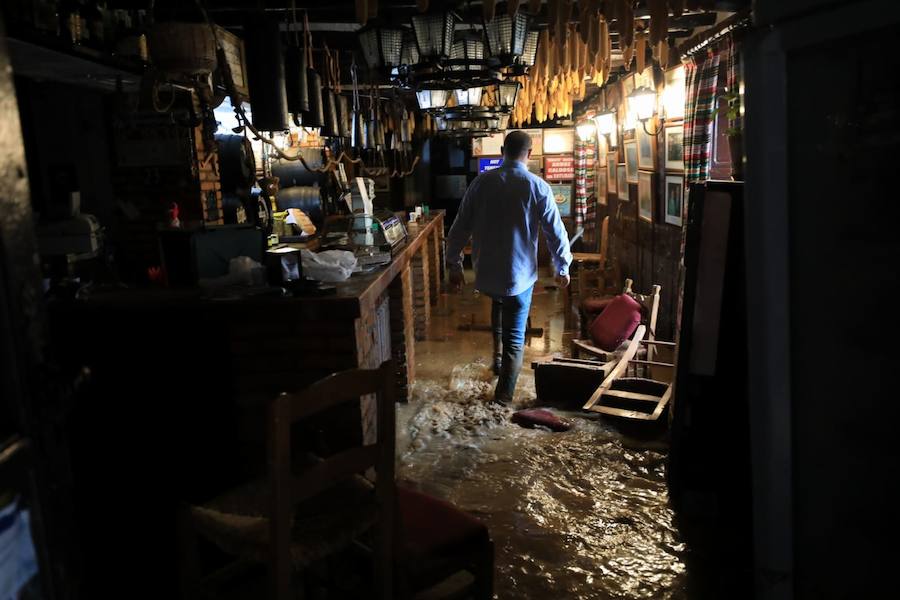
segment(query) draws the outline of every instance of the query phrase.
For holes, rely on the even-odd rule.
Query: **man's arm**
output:
[[[541,227],[544,234],[555,270],[554,276],[564,279],[566,286],[568,282],[568,268],[572,261],[568,236],[559,213],[558,208],[548,185],[539,185],[538,190],[538,204],[541,215]]]
[[[472,227],[473,197],[477,187],[477,178],[468,188],[460,204],[459,210],[448,234],[446,262],[450,270],[462,271],[463,253],[464,249],[471,237]]]

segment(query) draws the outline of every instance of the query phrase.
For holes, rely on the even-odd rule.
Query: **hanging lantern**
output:
[[[497,83],[497,100],[499,108],[510,110],[514,108],[519,91],[522,87],[520,82],[512,80],[507,80]]]
[[[500,60],[501,64],[508,65],[515,63],[524,52],[530,16],[523,12],[517,12],[513,17],[506,14],[497,15],[489,21],[484,23],[484,29],[487,37],[488,47],[491,56]]]
[[[540,31],[536,30],[529,30],[526,35],[524,48],[519,61],[523,66],[530,67],[534,65],[536,58],[540,35]]]
[[[509,114],[501,114],[499,117],[499,130],[506,130],[509,124],[510,116]]]
[[[454,90],[454,95],[457,106],[461,107],[474,106],[478,106],[481,104],[481,100],[483,93],[483,87],[472,87],[470,88],[466,88]]]
[[[438,12],[421,15],[415,15],[411,17],[413,30],[421,59],[435,61],[448,58],[451,54],[455,24],[455,16],[449,12]]]
[[[360,31],[358,35],[364,58],[370,68],[396,67],[401,64],[401,50],[403,35],[403,30],[398,28],[385,28],[370,26]]]
[[[450,94],[449,90],[427,89],[415,92],[420,110],[425,111],[433,111],[443,109],[446,104]]]
[[[456,36],[451,49],[449,66],[449,70],[454,71],[481,70],[485,69],[485,47],[483,39],[472,31],[468,32],[462,32]]]
[[[596,125],[597,134],[606,136],[608,147],[613,148],[617,147],[617,130],[616,115],[615,111],[609,111],[598,114],[593,118]]]
[[[587,141],[591,139],[595,136],[597,130],[596,123],[586,122],[579,123],[576,127],[576,131],[579,139],[582,141]]]
[[[401,44],[400,63],[402,65],[414,65],[420,63],[420,56],[419,51],[414,34],[410,31],[404,31],[404,32]]]

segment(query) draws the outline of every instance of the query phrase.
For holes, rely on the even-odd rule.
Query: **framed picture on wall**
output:
[[[672,125],[666,125],[664,138],[665,142],[664,154],[666,170],[684,171],[683,132],[683,124],[679,123]]]
[[[573,187],[571,183],[565,183],[563,184],[550,184],[551,192],[562,217],[570,217],[572,213],[572,189]]]
[[[665,85],[662,100],[663,107],[666,119],[678,119],[684,117],[685,99],[685,74],[683,65],[665,72]]]
[[[524,129],[518,130],[514,129],[510,129],[506,131],[506,136],[513,131],[523,131],[531,137],[532,143],[532,156],[536,157],[538,156],[542,156],[543,152],[543,129]]]
[[[617,157],[615,153],[609,153],[607,157],[607,191],[612,194],[616,193],[616,173]]]
[[[624,148],[626,171],[626,178],[629,183],[637,183],[638,175],[638,165],[637,142],[634,140],[624,142]]]
[[[682,175],[667,175],[665,179],[665,223],[678,226],[682,226],[683,222],[684,188],[684,179]]]
[[[654,160],[656,148],[656,138],[646,133],[642,125],[639,124],[635,129],[638,149],[638,165],[641,170],[655,170]]]
[[[638,213],[640,218],[652,222],[653,218],[652,204],[653,190],[653,185],[654,173],[641,171],[639,174],[638,185]]]
[[[626,174],[626,166],[620,163],[617,167],[617,194],[620,201],[630,201],[629,193],[629,189]]]
[[[595,187],[598,203],[603,205],[607,205],[607,194],[608,190],[607,183],[607,170],[606,166],[596,168],[596,183]]]
[[[543,129],[543,154],[569,154],[574,151],[575,137],[575,132],[574,128],[554,128],[552,129]]]

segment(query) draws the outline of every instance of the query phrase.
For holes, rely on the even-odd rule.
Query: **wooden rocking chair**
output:
[[[658,347],[675,348],[675,343],[655,340],[655,333],[661,287],[655,284],[650,295],[635,294],[626,288],[626,292],[647,310],[647,322],[638,325],[631,337],[625,352],[618,358],[613,354],[595,346],[590,340],[572,340],[572,356],[577,359],[582,352],[605,363],[607,375],[582,408],[604,414],[640,420],[658,420],[670,399],[672,391],[671,384],[650,378],[651,367],[674,369],[674,364],[655,360]],[[653,410],[642,410],[638,407],[652,402]],[[632,376],[628,377],[630,368]]]

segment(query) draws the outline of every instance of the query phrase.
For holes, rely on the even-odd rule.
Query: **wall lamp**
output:
[[[653,117],[656,111],[657,95],[655,91],[644,85],[633,90],[628,97],[628,106],[632,110],[635,117],[640,121],[645,133],[654,136],[659,133],[658,128],[655,133],[651,133],[647,128],[647,121]]]
[[[596,130],[596,124],[590,122],[584,121],[586,122],[579,123],[576,127],[576,131],[578,136],[581,141],[587,141],[591,139],[595,136]]]
[[[606,136],[608,148],[617,148],[617,130],[616,115],[615,111],[606,111],[595,116],[594,118],[597,134]]]

